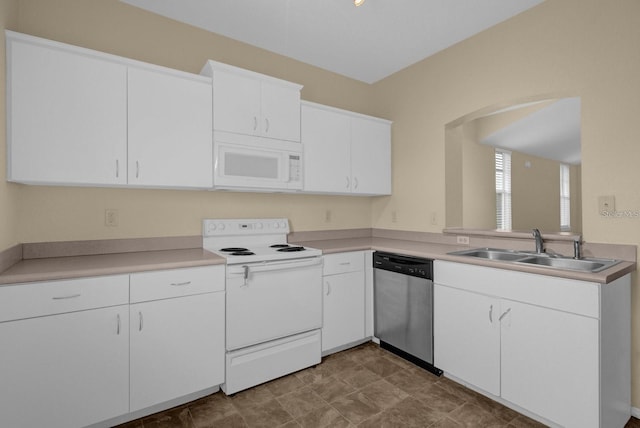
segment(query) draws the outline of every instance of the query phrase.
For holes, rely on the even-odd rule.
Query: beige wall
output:
[[[197,235],[201,233],[201,219],[207,217],[281,216],[290,218],[293,230],[331,229],[371,227],[371,198],[215,192],[45,187],[6,184],[3,180],[0,184],[0,200],[9,202],[0,206],[2,222],[6,222],[12,233],[2,233],[1,249],[17,241],[25,242],[159,236]],[[302,98],[313,101],[370,114],[371,87],[365,84],[149,13],[114,0],[1,0],[4,8],[19,4],[19,21],[4,27],[29,34],[191,72],[198,73],[207,59],[213,59],[303,84]],[[104,211],[108,207],[119,211],[119,227],[104,226]],[[325,210],[331,210],[331,222],[325,222]],[[4,130],[3,125],[1,155],[5,155]],[[10,200],[6,193],[8,188],[16,189]]]
[[[597,196],[615,195],[617,210],[640,210],[640,169],[638,165],[640,158],[640,101],[640,49],[640,3],[636,0],[548,0],[537,7],[435,55],[374,85],[378,114],[394,121],[393,172],[394,185],[392,197],[373,201],[373,226],[377,227],[438,232],[443,224],[432,225],[427,220],[433,211],[439,219],[444,218],[445,196],[444,144],[445,124],[487,106],[506,104],[537,95],[553,97],[580,96],[582,113],[582,214],[584,238],[590,242],[626,243],[637,245],[640,241],[640,218],[603,218],[597,212]],[[632,276],[633,350],[632,385],[634,406],[640,407],[640,315],[637,274]],[[391,213],[397,209],[399,224],[391,223]]]
[[[0,250],[12,246],[19,242],[17,215],[17,195],[18,186],[7,182],[3,178],[0,182]],[[6,177],[6,140],[5,83],[5,42],[4,31],[0,36],[0,177]],[[16,28],[18,19],[18,0],[2,0],[0,3],[0,25],[4,28],[12,29]]]
[[[560,166],[559,162],[515,152],[511,152],[512,192],[512,226],[514,230],[529,230],[536,228],[544,232],[560,232]],[[530,166],[526,166],[525,162],[529,162]]]

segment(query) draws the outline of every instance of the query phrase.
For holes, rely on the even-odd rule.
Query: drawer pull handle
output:
[[[119,313],[117,316],[117,335],[120,335],[121,322],[121,318]]]
[[[505,316],[511,311],[511,308],[509,308],[499,317],[499,321],[502,321]]]
[[[187,281],[185,282],[176,283],[172,283],[169,285],[174,286],[183,286],[190,285],[191,283],[191,281]]]
[[[350,262],[343,262],[341,263],[340,264],[340,265],[345,266],[347,266],[351,264]]]
[[[78,293],[78,294],[69,295],[65,296],[55,296],[51,298],[54,300],[63,300],[76,298],[81,296],[82,295]]]

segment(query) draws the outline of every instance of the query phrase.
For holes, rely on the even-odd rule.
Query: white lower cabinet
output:
[[[0,300],[11,297],[16,305],[28,304],[23,298],[33,289],[45,284],[48,289],[54,290],[54,297],[47,297],[46,302],[36,294],[28,298],[34,307],[49,304],[48,312],[58,305],[66,310],[78,311],[0,322],[0,414],[0,426],[16,428],[49,427],[56,428],[81,427],[128,413],[129,407],[129,371],[128,362],[129,344],[128,307],[126,299],[123,305],[90,309],[83,308],[91,298],[91,280],[80,280],[4,286],[0,288]],[[104,283],[111,282],[114,297],[128,290],[128,276],[101,278]],[[70,292],[78,283],[90,290],[86,293]]]
[[[136,417],[159,410],[164,403],[176,405],[175,400],[204,391],[211,391],[224,382],[224,329],[225,293],[224,266],[209,266],[121,275],[0,286],[0,427],[25,428],[39,427],[66,428],[93,425],[106,426],[107,421],[125,422],[128,414],[136,412]]]
[[[448,374],[516,407],[553,426],[580,427],[622,428],[630,417],[630,280],[628,275],[608,284],[602,284],[440,261],[435,261],[434,321],[434,363]]]
[[[130,412],[136,411],[192,393],[214,387],[224,382],[224,337],[225,315],[224,266],[214,266],[131,274],[130,339],[130,369],[131,387]]]
[[[224,292],[199,295],[162,300],[131,305],[130,309],[131,329],[130,371],[131,375],[131,412],[135,411],[182,396],[219,385],[224,382]]]
[[[343,346],[362,340],[365,336],[365,289],[364,252],[349,252],[347,253],[330,254],[324,256],[323,280],[323,316],[322,339],[322,352],[338,350]]]

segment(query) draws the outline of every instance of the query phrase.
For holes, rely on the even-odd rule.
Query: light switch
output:
[[[615,200],[614,196],[600,196],[599,198],[598,196],[598,201],[599,211],[600,215],[604,215],[605,211],[607,213],[613,213],[615,210]]]

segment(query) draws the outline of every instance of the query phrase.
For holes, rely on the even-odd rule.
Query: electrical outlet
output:
[[[394,223],[398,222],[397,221],[397,211],[393,210],[391,213],[391,221]]]
[[[330,223],[332,219],[332,214],[331,210],[326,210],[325,215],[325,222]]]
[[[109,227],[117,227],[119,223],[119,221],[118,210],[114,209],[106,209],[105,212],[105,225]]]
[[[615,200],[614,196],[599,196],[598,199],[599,208],[599,212],[601,215],[605,215],[603,213],[608,212],[606,213],[611,213],[615,211]]]
[[[469,245],[470,244],[469,237],[467,236],[457,236],[456,239],[457,244],[465,245]]]

